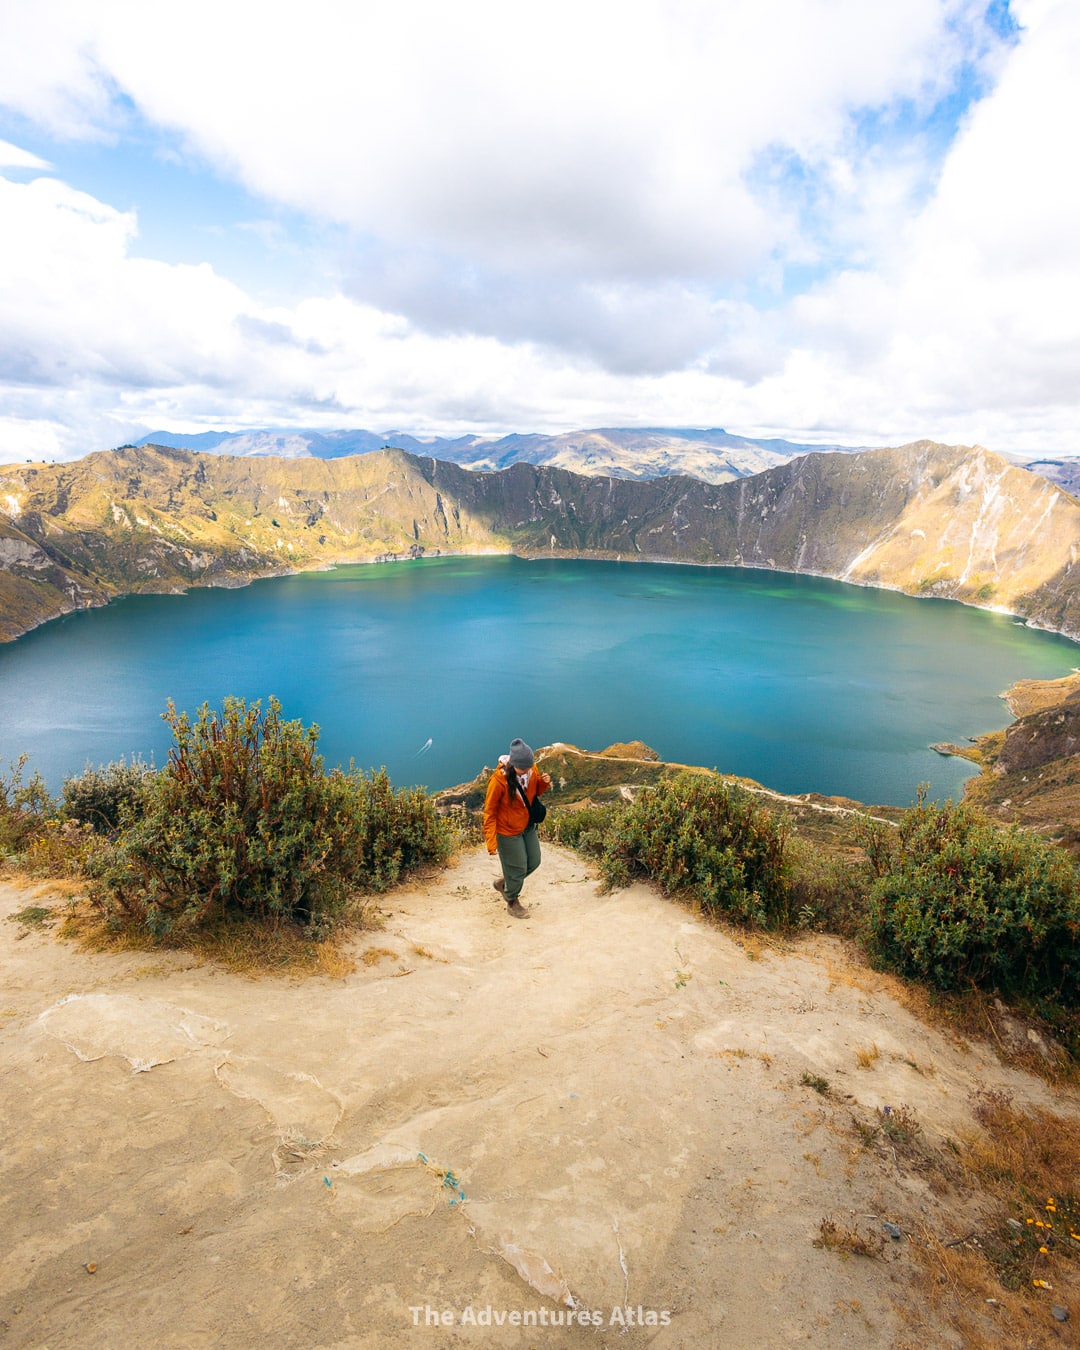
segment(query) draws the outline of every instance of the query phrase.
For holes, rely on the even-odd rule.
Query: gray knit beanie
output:
[[[509,756],[509,762],[512,767],[520,771],[531,768],[535,762],[533,751],[521,738],[516,738],[510,743]]]

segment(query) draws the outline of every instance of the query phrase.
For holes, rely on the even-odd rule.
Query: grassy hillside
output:
[[[507,548],[484,524],[441,497],[401,452],[389,451],[332,461],[228,458],[153,446],[98,453],[72,464],[38,464],[0,470],[0,550],[0,635],[9,639],[55,615],[131,592],[169,592],[195,585],[241,585],[256,577],[422,551],[482,552]]]
[[[647,481],[594,477],[520,463],[500,472],[477,472],[393,449],[333,460],[229,457],[149,446],[98,453],[72,463],[0,467],[0,637],[9,639],[56,615],[135,591],[174,591],[193,585],[237,585],[259,576],[393,556],[494,552],[754,566],[816,575],[1006,609],[1045,627],[1080,638],[1080,503],[1054,485],[983,450],[921,442],[897,449],[808,455],[750,478],[718,485],[680,476]]]

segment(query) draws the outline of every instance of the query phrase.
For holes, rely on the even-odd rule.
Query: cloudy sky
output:
[[[924,436],[1000,450],[1080,453],[1080,3],[1068,0],[614,0],[185,0],[0,0],[0,459],[71,458],[148,432],[284,426],[442,432],[558,431],[597,426],[723,426],[734,432],[891,445]]]

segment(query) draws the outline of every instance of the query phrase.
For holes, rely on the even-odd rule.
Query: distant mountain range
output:
[[[639,479],[685,474],[716,484],[761,472],[800,455],[823,450],[854,452],[861,447],[799,444],[780,439],[755,439],[732,435],[722,429],[645,428],[581,430],[558,435],[514,434],[495,439],[472,434],[458,437],[419,437],[403,432],[375,433],[363,430],[330,431],[266,429],[243,432],[209,432],[193,435],[153,432],[136,442],[235,456],[333,459],[393,448],[474,469],[497,470],[519,463],[550,466],[584,474]]]
[[[520,462],[498,472],[481,472],[396,449],[340,458],[239,457],[148,445],[97,453],[72,463],[15,465],[0,468],[0,637],[13,638],[52,617],[132,592],[175,592],[194,585],[240,585],[255,577],[361,561],[439,553],[490,553],[747,566],[806,573],[1007,610],[1043,627],[1080,639],[1080,503],[1049,481],[981,448],[947,447],[924,441],[899,448],[804,455],[755,475],[716,485],[682,475],[643,480],[587,475]]]
[[[1062,457],[1050,459],[1034,459],[1026,462],[1023,467],[1050,480],[1074,496],[1080,496],[1080,457]]]

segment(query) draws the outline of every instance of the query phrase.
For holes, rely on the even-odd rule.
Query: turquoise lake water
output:
[[[169,697],[189,713],[232,692],[250,699],[276,695],[286,716],[321,726],[320,748],[328,764],[385,765],[395,783],[440,788],[470,779],[517,735],[537,747],[560,739],[592,750],[638,738],[667,758],[745,775],[783,792],[820,791],[877,803],[908,804],[924,780],[934,796],[958,795],[971,765],[930,752],[930,742],[956,741],[1007,725],[1010,713],[998,694],[1018,678],[1053,678],[1080,664],[1078,645],[987,612],[812,578],[760,571],[596,562],[447,558],[367,566],[260,581],[240,590],[198,589],[181,596],[138,596],[62,618],[0,648],[0,765],[25,752],[55,791],[68,774],[133,753],[164,763],[171,737],[159,717]]]

